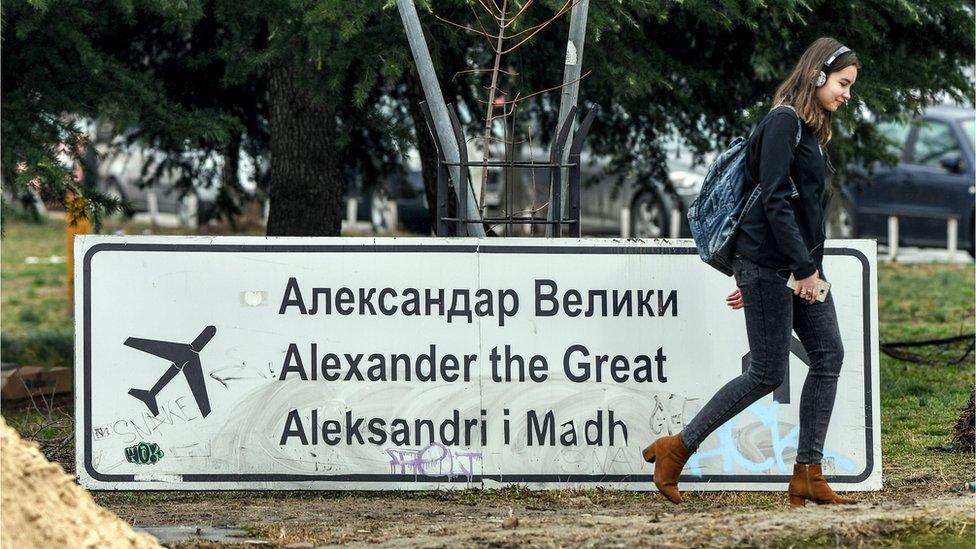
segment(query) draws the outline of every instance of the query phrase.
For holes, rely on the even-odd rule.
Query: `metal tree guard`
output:
[[[448,113],[459,153],[459,162],[450,162],[445,159],[440,143],[436,138],[432,117],[426,102],[420,102],[428,128],[433,137],[438,156],[436,236],[449,236],[452,226],[455,234],[466,234],[462,229],[468,224],[481,224],[504,225],[508,232],[514,225],[545,225],[554,227],[553,236],[562,236],[562,227],[567,225],[569,237],[580,237],[580,185],[581,179],[580,156],[583,145],[595,115],[595,110],[591,109],[582,122],[570,146],[568,158],[565,162],[561,160],[578,107],[573,106],[558,129],[556,140],[551,144],[548,162],[505,160],[483,160],[469,161],[463,132],[453,103],[448,105]],[[534,213],[528,216],[513,216],[507,203],[504,217],[485,217],[481,219],[471,219],[460,214],[456,217],[450,217],[448,210],[450,187],[454,188],[459,204],[467,204],[469,188],[468,181],[469,171],[471,167],[493,168],[549,168],[549,179],[552,199],[549,206],[553,210],[550,219],[536,217]],[[566,168],[568,173],[568,216],[564,217],[561,210],[562,168]],[[452,166],[459,166],[459,181],[451,181],[449,171]],[[506,188],[506,195],[510,195],[510,189]]]

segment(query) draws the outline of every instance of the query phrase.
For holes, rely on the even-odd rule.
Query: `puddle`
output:
[[[161,544],[168,546],[178,542],[189,541],[208,541],[220,543],[233,543],[240,544],[244,543],[262,545],[268,543],[261,540],[249,537],[244,530],[228,528],[201,526],[163,526],[151,527],[135,527],[136,530],[146,532],[157,538]]]

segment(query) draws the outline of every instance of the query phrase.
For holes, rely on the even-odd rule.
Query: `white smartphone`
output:
[[[820,279],[818,285],[818,289],[817,302],[824,302],[827,296],[831,286],[831,284],[824,280]],[[797,283],[792,272],[786,284],[791,289],[795,290]]]

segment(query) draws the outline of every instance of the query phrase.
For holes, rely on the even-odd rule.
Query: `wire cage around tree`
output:
[[[515,226],[544,226],[552,228],[546,233],[556,237],[564,236],[579,237],[581,233],[580,218],[581,150],[595,115],[595,109],[591,109],[581,122],[569,146],[568,157],[563,161],[569,136],[576,118],[577,108],[572,107],[555,134],[557,138],[550,144],[548,161],[516,160],[510,151],[504,160],[469,160],[467,153],[466,142],[454,105],[448,105],[448,115],[454,140],[458,148],[459,158],[458,163],[447,160],[437,134],[428,105],[422,101],[421,107],[434,142],[438,158],[436,197],[436,236],[464,235],[468,224],[480,224],[505,227],[506,234],[510,234]],[[465,208],[459,206],[455,214],[450,213],[451,194],[453,190],[459,205],[466,205],[468,201],[470,174],[472,167],[488,170],[547,169],[550,192],[549,214],[545,217],[537,216],[535,210],[528,215],[512,213],[513,189],[510,184],[504,189],[505,203],[500,216],[481,216],[473,218],[465,214]],[[563,213],[563,173],[565,169],[567,184],[567,211]],[[452,167],[458,167],[458,181],[453,181],[450,172]]]

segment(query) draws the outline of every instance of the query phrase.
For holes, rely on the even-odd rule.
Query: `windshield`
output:
[[[969,142],[970,147],[974,147],[976,144],[976,120],[970,118],[962,121],[961,126],[965,135]]]

